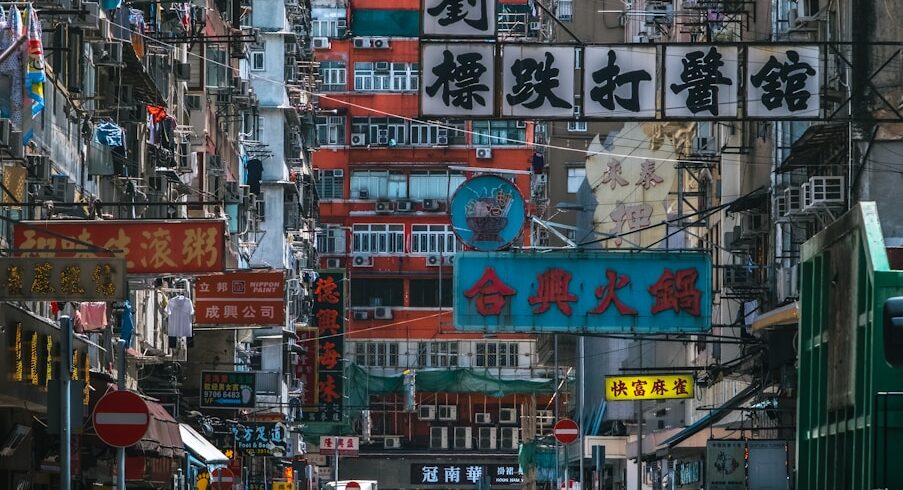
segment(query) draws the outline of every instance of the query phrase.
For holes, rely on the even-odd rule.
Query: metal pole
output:
[[[643,404],[642,400],[637,400],[637,420],[638,424],[637,439],[637,490],[642,490],[643,472],[642,464],[643,450],[642,444],[643,432]],[[639,354],[639,359],[640,369],[642,369],[643,361],[643,343],[642,340],[639,344],[640,353]]]
[[[65,315],[60,317],[61,336],[62,350],[60,364],[60,426],[60,490],[69,490],[71,486],[71,421],[70,417],[71,411],[71,382],[72,368],[71,364],[72,358],[72,343],[73,329],[71,317]]]
[[[335,482],[333,490],[339,490],[339,460],[338,441],[338,437],[334,437],[333,443],[334,447],[334,461],[335,465],[334,474],[334,478]]]
[[[124,339],[119,339],[119,357],[117,379],[117,386],[119,390],[126,390],[126,343]],[[125,460],[126,462],[125,447],[117,449],[118,474],[117,475],[117,488],[120,490],[126,490],[125,477]]]
[[[584,442],[585,426],[585,369],[584,355],[585,351],[584,336],[581,335],[578,340],[579,372],[579,403],[578,407],[579,413],[578,421],[579,441],[579,479],[582,490],[587,490],[584,484],[584,464],[585,446]]]
[[[556,422],[559,420],[559,378],[558,347],[558,335],[553,333],[554,369],[555,373],[554,384],[555,382],[554,404],[553,408]],[[555,478],[556,486],[560,481],[560,448],[556,437],[555,450],[556,448],[555,455],[556,460],[555,471]]]

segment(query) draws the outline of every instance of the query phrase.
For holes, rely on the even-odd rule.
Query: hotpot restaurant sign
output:
[[[285,283],[284,272],[278,271],[246,272],[245,271],[198,277],[196,288],[196,308],[195,323],[205,325],[283,325],[285,321]]]
[[[92,258],[18,257],[16,258],[0,258],[0,300],[7,301],[23,300],[32,301],[114,301],[126,299],[126,269],[125,260],[121,258]]]
[[[483,175],[466,180],[456,191],[451,200],[451,219],[454,232],[465,245],[479,251],[490,251],[499,250],[508,246],[521,234],[525,221],[525,202],[523,197],[511,181],[495,175]]]
[[[705,253],[672,252],[624,253],[605,252],[495,253],[464,252],[457,254],[454,275],[454,323],[459,330],[490,332],[653,333],[702,332],[711,329],[711,258]]]
[[[232,372],[202,371],[201,378],[201,408],[255,408],[256,379],[254,372]]]
[[[105,257],[110,255],[103,250],[90,248],[87,244],[113,251],[117,257],[125,257],[128,274],[192,273],[221,272],[224,268],[224,243],[225,221],[215,220],[166,220],[116,221],[105,221],[74,222],[34,221],[16,224],[14,228],[14,245],[17,250],[17,256],[32,257],[60,257],[81,259]]]

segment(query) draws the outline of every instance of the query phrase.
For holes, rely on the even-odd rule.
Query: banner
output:
[[[341,422],[342,418],[343,400],[343,359],[345,327],[345,282],[343,273],[333,272],[320,272],[314,287],[312,315],[317,330],[316,385],[317,398],[313,405],[303,407],[303,417],[305,421]]]
[[[656,400],[689,398],[693,398],[694,379],[692,374],[669,374],[654,376],[605,376],[605,396],[608,401]]]
[[[251,272],[239,271],[216,275],[198,277],[196,288],[196,308],[195,323],[201,325],[283,325],[285,321],[285,273],[281,271],[258,271]]]

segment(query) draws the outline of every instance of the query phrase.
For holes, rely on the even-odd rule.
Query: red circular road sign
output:
[[[354,481],[350,481],[345,485],[345,490],[360,490],[361,488],[360,484],[358,482]]]
[[[574,442],[579,437],[579,428],[577,424],[573,419],[563,418],[556,422],[553,428],[553,433],[558,443],[567,444]]]
[[[210,475],[210,486],[211,490],[233,490],[235,477],[231,469],[227,467],[221,467],[213,470]]]
[[[92,416],[93,426],[98,437],[108,445],[116,447],[127,447],[133,445],[142,439],[147,431],[150,419],[148,406],[142,398],[134,393],[125,390],[111,392],[105,395],[97,402]]]

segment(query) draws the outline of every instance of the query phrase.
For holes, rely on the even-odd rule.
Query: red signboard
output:
[[[558,442],[564,444],[568,444],[576,441],[579,435],[579,428],[577,424],[573,419],[564,418],[555,423],[553,430],[553,434]]]
[[[212,490],[232,490],[234,487],[234,483],[235,477],[233,472],[227,467],[221,467],[213,470],[210,475],[210,486]]]
[[[285,321],[285,283],[284,272],[263,271],[265,272],[229,272],[224,274],[198,277],[196,287],[195,324],[268,325],[283,325]]]
[[[114,447],[128,447],[140,441],[147,431],[150,421],[149,410],[145,401],[137,394],[127,391],[114,391],[104,395],[97,403],[92,418],[95,431],[98,437],[107,444]]]
[[[105,257],[110,255],[99,249],[91,249],[87,244],[114,251],[117,256],[126,257],[127,273],[192,273],[221,272],[224,267],[225,221],[215,220],[175,220],[169,221],[141,220],[137,221],[99,221],[59,222],[55,221],[25,222],[14,226],[14,245],[20,256],[67,257]],[[68,240],[61,237],[69,237],[75,240]]]

